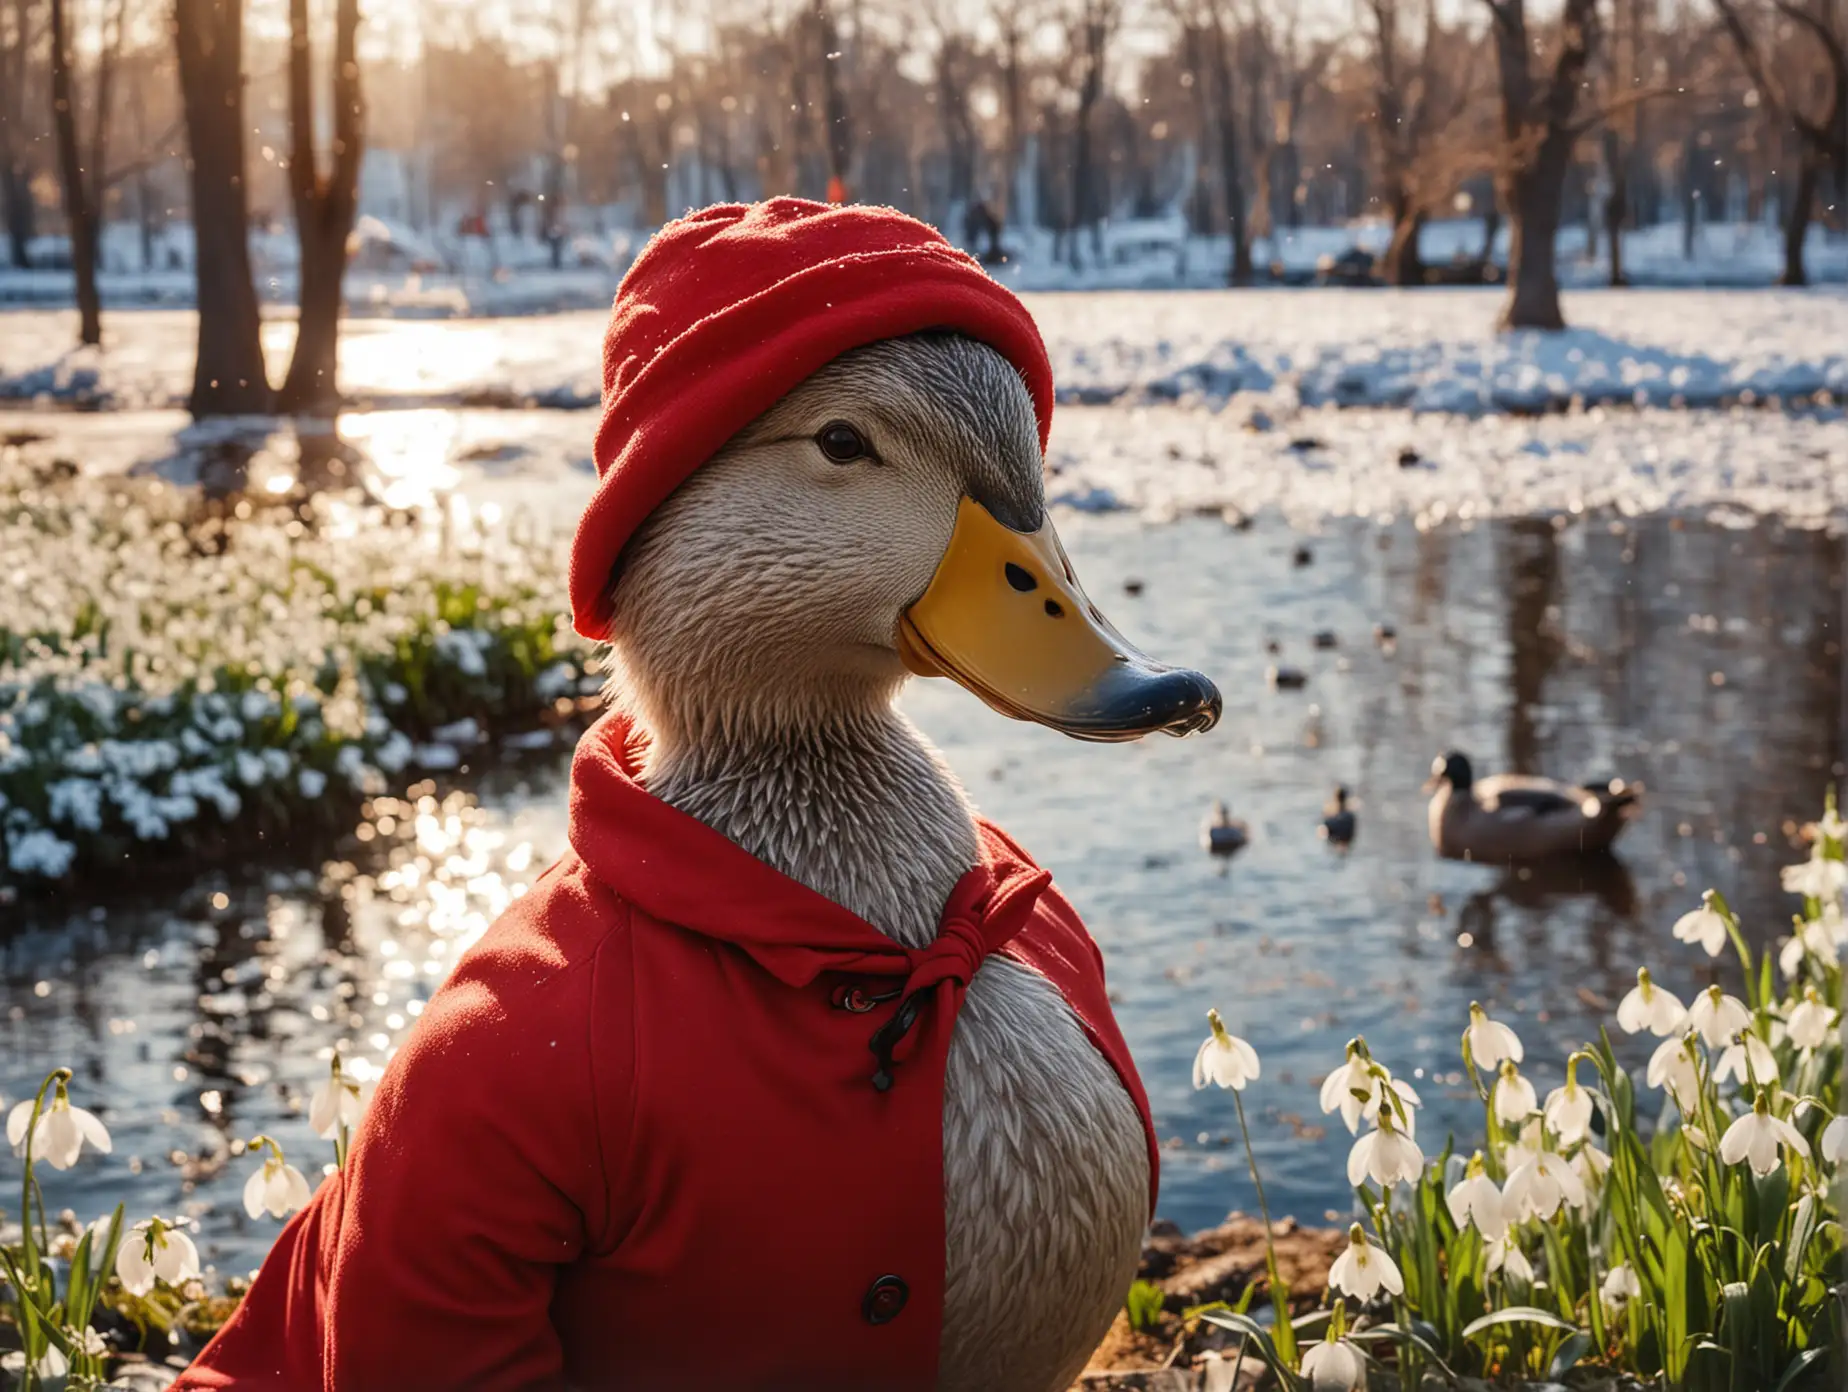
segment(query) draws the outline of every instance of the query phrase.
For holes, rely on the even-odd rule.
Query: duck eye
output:
[[[865,457],[869,452],[866,442],[854,427],[844,422],[837,421],[824,426],[817,434],[816,441],[825,456],[832,462],[843,464]]]

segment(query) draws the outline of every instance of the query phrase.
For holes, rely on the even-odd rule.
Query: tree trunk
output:
[[[841,81],[837,34],[828,0],[818,0],[816,32],[824,97],[825,145],[829,169],[829,198],[845,202],[850,196],[846,186],[852,155],[852,146],[845,92]]]
[[[356,49],[359,0],[338,0],[332,86],[334,119],[331,169],[325,179],[320,176],[314,145],[312,74],[307,0],[290,0],[291,44],[289,71],[291,135],[290,180],[300,252],[298,332],[285,381],[276,398],[279,412],[332,416],[338,410],[337,365],[338,331],[347,248],[356,209],[358,176],[363,147],[363,109]]]
[[[1503,329],[1559,330],[1565,327],[1559,301],[1556,268],[1556,245],[1564,169],[1546,170],[1544,160],[1538,162],[1542,167],[1520,172],[1512,181],[1507,200],[1510,227],[1509,296],[1498,326]],[[1558,173],[1559,179],[1544,178],[1546,173]]]
[[[1782,286],[1802,287],[1808,285],[1804,255],[1807,233],[1812,214],[1815,193],[1820,173],[1820,157],[1807,147],[1800,156],[1794,188],[1784,221],[1784,266],[1778,282]]]
[[[1392,238],[1385,256],[1385,280],[1390,285],[1400,287],[1416,287],[1424,284],[1424,268],[1421,255],[1420,240],[1426,218],[1424,213],[1412,210],[1407,199],[1402,197],[1392,200],[1394,221]]]
[[[1603,213],[1609,260],[1609,284],[1614,287],[1622,287],[1628,284],[1623,264],[1623,229],[1628,213],[1627,159],[1617,132],[1608,128],[1603,132],[1602,143],[1608,184]]]
[[[4,204],[10,264],[17,269],[30,268],[30,243],[35,234],[35,210],[24,168],[15,161],[8,151],[0,151],[0,199]]]
[[[80,343],[88,347],[101,345],[100,302],[96,280],[97,225],[78,141],[71,52],[64,0],[50,0],[51,102],[64,205],[69,226],[76,295],[80,318]]]
[[[189,407],[195,417],[266,412],[271,400],[259,339],[259,311],[251,276],[245,172],[242,54],[243,0],[174,0],[174,36],[191,159],[189,177],[195,241],[194,262],[198,319],[197,357]]]
[[[1225,207],[1232,246],[1227,282],[1234,287],[1249,286],[1254,278],[1240,158],[1238,126],[1231,71],[1224,28],[1215,14],[1211,35],[1215,83],[1218,102],[1218,131]]]

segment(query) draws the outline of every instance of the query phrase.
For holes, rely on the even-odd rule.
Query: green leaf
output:
[[[1575,1366],[1593,1346],[1593,1340],[1589,1334],[1580,1331],[1562,1342],[1549,1365],[1548,1378],[1556,1382],[1562,1380],[1568,1371]]]
[[[1244,1335],[1276,1377],[1284,1392],[1301,1392],[1305,1385],[1295,1369],[1283,1363],[1278,1354],[1269,1331],[1251,1316],[1229,1311],[1210,1311],[1201,1316],[1205,1321]]]
[[[1346,1336],[1351,1341],[1362,1344],[1373,1342],[1388,1341],[1413,1347],[1426,1356],[1454,1382],[1457,1377],[1429,1335],[1436,1332],[1428,1325],[1410,1328],[1395,1323],[1375,1326],[1361,1331],[1350,1330]]]
[[[1464,1337],[1468,1338],[1497,1325],[1529,1323],[1569,1333],[1577,1333],[1577,1326],[1545,1310],[1529,1306],[1516,1306],[1506,1308],[1484,1316],[1470,1323],[1462,1332]]]
[[[1799,1380],[1804,1371],[1821,1359],[1827,1356],[1829,1351],[1826,1345],[1810,1349],[1799,1355],[1787,1366],[1772,1392],[1784,1392]]]
[[[1130,1326],[1134,1331],[1147,1332],[1156,1328],[1165,1303],[1166,1293],[1158,1284],[1145,1280],[1137,1280],[1130,1286],[1125,1299],[1125,1306]]]

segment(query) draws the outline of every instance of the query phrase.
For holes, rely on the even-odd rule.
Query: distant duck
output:
[[[1232,818],[1226,803],[1215,799],[1210,813],[1201,827],[1201,847],[1216,856],[1231,856],[1249,843],[1248,826],[1244,821]]]
[[[1613,779],[1605,786],[1578,786],[1544,778],[1504,774],[1475,779],[1469,758],[1454,750],[1435,758],[1425,791],[1433,793],[1428,810],[1429,833],[1435,850],[1446,857],[1498,863],[1607,852],[1627,823],[1641,811],[1641,787]]]
[[[1319,829],[1320,836],[1334,846],[1344,848],[1352,843],[1357,827],[1357,816],[1349,807],[1349,791],[1344,785],[1336,787],[1332,799],[1325,807],[1326,815]]]
[[[1300,668],[1288,665],[1270,664],[1266,670],[1266,681],[1275,690],[1302,690],[1308,683],[1308,674]]]

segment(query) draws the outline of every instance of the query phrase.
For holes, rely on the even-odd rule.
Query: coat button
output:
[[[870,1325],[881,1325],[891,1321],[901,1312],[908,1300],[908,1286],[902,1278],[890,1274],[879,1277],[871,1284],[863,1299],[863,1316]]]

